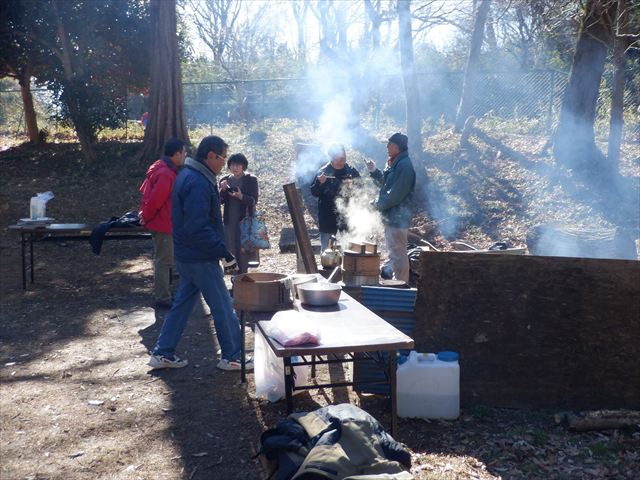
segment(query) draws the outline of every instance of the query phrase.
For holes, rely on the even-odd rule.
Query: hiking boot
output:
[[[188,359],[181,359],[175,355],[171,358],[165,357],[161,355],[151,355],[151,356],[147,364],[154,370],[156,369],[173,368],[182,368],[188,365]]]
[[[230,360],[222,359],[217,363],[217,368],[226,371],[241,371],[241,360]],[[245,370],[249,371],[254,369],[253,359],[246,358],[245,366]]]

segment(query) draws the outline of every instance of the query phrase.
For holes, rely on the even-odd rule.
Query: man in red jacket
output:
[[[152,233],[154,249],[154,284],[155,306],[159,308],[170,308],[172,303],[172,297],[170,289],[170,274],[174,256],[173,247],[171,213],[172,209],[171,200],[171,194],[179,168],[184,164],[186,154],[184,142],[178,139],[172,138],[165,144],[163,157],[152,164],[147,171],[145,179],[140,188],[142,195],[141,210],[139,214],[142,224]]]

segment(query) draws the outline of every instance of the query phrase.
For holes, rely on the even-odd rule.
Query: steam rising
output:
[[[354,116],[351,107],[351,98],[346,94],[338,94],[323,104],[323,110],[320,119],[320,128],[318,133],[323,145],[325,152],[329,145],[336,143],[341,144],[351,144],[353,140],[353,134],[349,127],[354,123]]]
[[[295,176],[300,185],[309,185],[320,168],[329,161],[328,147],[333,144],[342,144],[346,149],[361,148],[371,141],[372,135],[362,126],[360,118],[368,110],[380,87],[380,77],[391,71],[399,71],[397,54],[385,49],[364,52],[359,58],[354,51],[350,59],[338,59],[330,64],[320,65],[307,72],[310,90],[321,105],[314,145],[298,146]],[[380,239],[384,235],[381,215],[369,203],[378,196],[378,189],[369,178],[365,167],[362,163],[358,168],[362,178],[351,185],[343,184],[342,199],[337,199],[336,205],[339,212],[347,224],[348,229],[339,239],[343,247],[348,247],[348,241],[366,241]],[[380,144],[376,144],[376,155],[385,156],[384,147]],[[371,152],[362,152],[365,156],[371,158]],[[347,162],[353,166],[353,162],[347,158]]]
[[[382,215],[369,204],[371,200],[377,198],[377,194],[378,190],[374,183],[368,178],[363,178],[355,181],[350,185],[343,184],[342,193],[342,198],[336,199],[336,206],[338,211],[345,220],[347,224],[347,231],[338,238],[343,248],[348,248],[348,241],[370,241],[379,239],[383,236]]]

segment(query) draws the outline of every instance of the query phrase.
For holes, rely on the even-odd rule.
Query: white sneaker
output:
[[[217,363],[217,368],[222,370],[229,371],[241,371],[241,360],[230,360],[222,359]],[[247,358],[245,364],[245,370],[249,371],[254,369],[253,359]]]
[[[174,355],[173,359],[168,358],[160,355],[151,355],[151,356],[147,364],[153,369],[176,368],[182,368],[188,366],[188,359],[181,359],[177,356]]]

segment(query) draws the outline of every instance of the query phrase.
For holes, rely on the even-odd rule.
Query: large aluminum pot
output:
[[[286,281],[286,282],[295,298],[298,298],[298,294],[297,287],[302,284],[309,283],[315,283],[319,281],[319,274],[292,274]],[[323,280],[321,276],[320,279]]]
[[[314,306],[327,306],[336,304],[338,301],[342,290],[341,286],[337,284],[321,283],[306,283],[297,286],[298,293],[300,300],[303,304]]]

